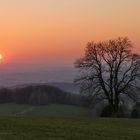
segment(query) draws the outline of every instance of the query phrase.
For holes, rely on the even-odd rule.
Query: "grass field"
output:
[[[10,104],[2,104],[0,107],[0,140],[140,140],[140,119],[132,119],[110,118],[95,118],[89,117],[89,110],[85,109],[86,108],[64,105],[60,105],[38,106],[22,105]]]
[[[140,120],[126,119],[94,118],[82,118],[78,117],[76,118],[50,117],[2,117],[1,115],[0,120],[0,140],[140,140]]]
[[[47,116],[60,117],[58,116],[66,117],[70,117],[85,116],[89,116],[90,111],[88,109],[81,107],[74,106],[70,105],[61,105],[55,104],[44,106],[39,106],[23,105],[19,105],[11,103],[12,104],[1,104],[0,107],[0,116],[22,116],[20,115],[25,116]]]

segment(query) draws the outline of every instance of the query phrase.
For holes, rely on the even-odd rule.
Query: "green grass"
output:
[[[140,140],[140,119],[132,119],[110,118],[95,118],[89,117],[89,110],[81,107],[72,106],[66,105],[60,105],[38,106],[22,105],[12,104],[0,104],[0,140]]]
[[[78,117],[76,118],[50,117],[31,117],[27,116],[29,117],[0,117],[0,140],[140,140],[140,120],[127,119],[95,118],[82,118]]]
[[[58,116],[69,117],[86,116],[88,116],[90,111],[88,109],[81,107],[74,106],[70,105],[61,105],[55,104],[44,106],[37,106],[25,105],[9,104],[1,104],[0,107],[0,116],[22,116],[20,115],[25,116],[53,116],[60,117]]]
[[[27,109],[31,107],[28,105],[19,105],[11,103],[8,104],[0,104],[0,117],[1,115],[4,116],[10,116],[8,115],[12,116],[10,115],[15,115],[22,111]]]

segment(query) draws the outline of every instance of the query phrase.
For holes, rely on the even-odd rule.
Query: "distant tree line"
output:
[[[18,87],[12,89],[8,88],[1,88],[0,91],[0,104],[8,103],[25,104],[33,105],[37,106],[40,105],[59,104],[72,105],[79,106],[83,106],[89,108],[89,98],[85,97],[87,96],[83,96],[80,94],[75,94],[67,92],[55,87],[46,85],[28,85],[30,86]],[[135,118],[139,118],[140,116],[140,104],[135,104],[131,112],[131,117]],[[104,107],[101,107],[101,104],[100,106],[102,109],[101,113],[97,115],[99,116],[108,117],[110,114],[110,108],[109,110],[108,106]],[[123,112],[123,107],[122,110],[120,112],[120,116],[122,116]],[[100,100],[94,100],[94,102],[98,103],[99,101]],[[96,111],[99,112],[98,108],[95,108]],[[91,107],[91,112],[92,110],[92,105]]]
[[[40,105],[47,105],[52,103],[56,104],[60,104],[77,105],[82,105],[82,99],[80,95],[69,93],[62,90],[58,88],[52,86],[44,85],[36,85],[34,86],[31,85],[23,87],[18,87],[13,89],[5,88],[1,88],[0,91],[0,103],[7,103],[14,102],[18,104],[23,104]]]

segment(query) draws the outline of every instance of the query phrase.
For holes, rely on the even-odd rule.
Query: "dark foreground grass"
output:
[[[99,118],[70,118],[54,117],[56,118],[48,117],[0,117],[0,140],[140,140],[140,120],[129,119]]]

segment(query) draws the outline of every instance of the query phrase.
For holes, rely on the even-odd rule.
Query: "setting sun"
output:
[[[2,60],[2,58],[3,58],[1,54],[0,55],[0,60]]]

